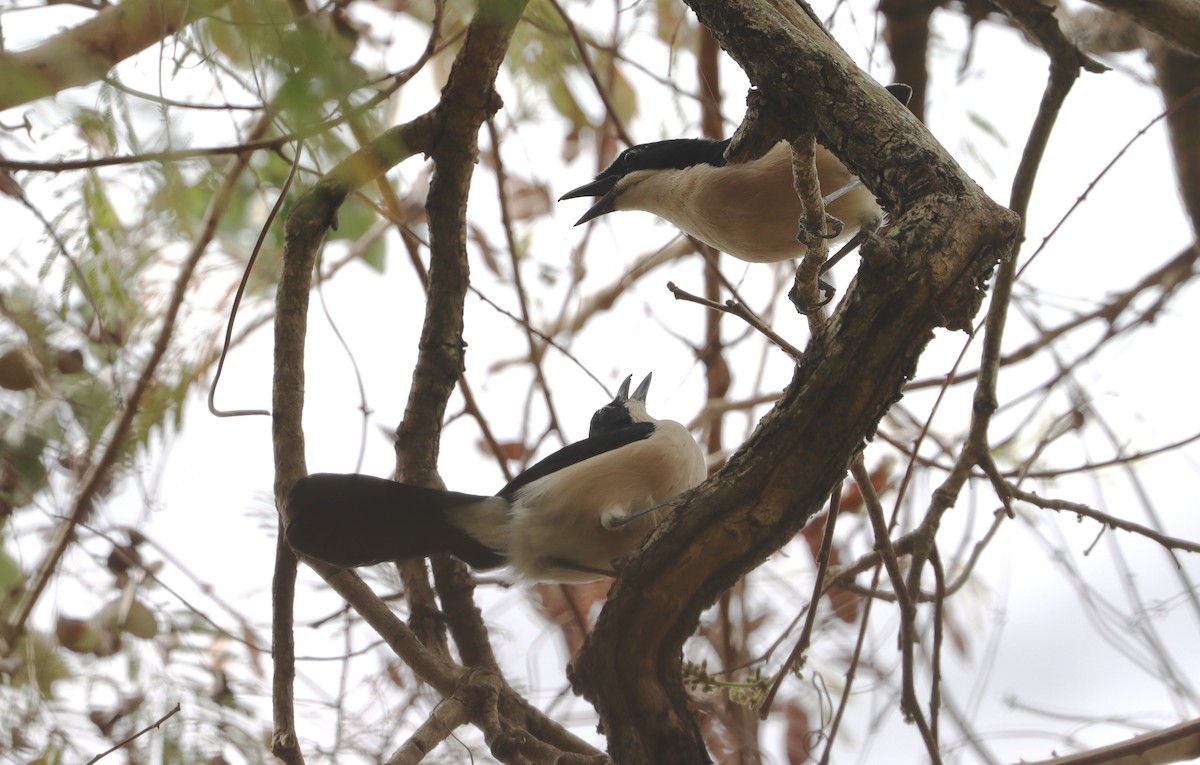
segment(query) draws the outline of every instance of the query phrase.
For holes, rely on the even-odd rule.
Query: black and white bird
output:
[[[449,553],[476,568],[487,569],[508,565],[519,578],[547,582],[586,582],[613,575],[612,562],[629,554],[658,523],[663,504],[701,483],[707,474],[703,453],[687,429],[680,423],[651,417],[644,406],[651,378],[649,374],[631,395],[627,377],[613,400],[593,414],[588,438],[565,447],[528,468],[491,497],[418,487],[365,475],[313,474],[297,482],[288,497],[287,541],[302,555],[337,566],[350,567]]]
[[[759,158],[740,164],[728,164],[723,157],[730,140],[673,139],[634,146],[623,151],[594,181],[567,192],[559,200],[595,196],[600,197],[575,225],[614,211],[639,210],[655,214],[703,242],[740,259],[756,263],[775,262],[803,256],[808,247],[797,238],[798,223],[805,211],[794,190],[790,146],[781,140]],[[844,223],[840,236],[850,238],[861,230],[872,232],[883,222],[883,212],[874,197],[832,153],[820,145],[816,146],[816,166],[822,194],[828,198],[827,212]]]
[[[805,213],[794,188],[790,146],[785,140],[777,143],[759,158],[743,163],[726,163],[725,154],[731,140],[675,139],[642,144],[626,149],[591,182],[567,192],[559,201],[582,197],[600,197],[577,222],[576,226],[616,210],[641,210],[660,216],[700,241],[740,259],[755,263],[776,262],[803,256],[808,248],[798,237],[798,222]],[[874,196],[831,151],[817,144],[815,161],[821,194],[825,197],[826,211],[844,225],[838,237],[848,239],[873,232],[884,222],[884,212]],[[896,98],[906,104],[912,91],[907,85],[887,86]]]

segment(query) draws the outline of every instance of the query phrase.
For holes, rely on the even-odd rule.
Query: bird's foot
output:
[[[812,231],[803,220],[799,221],[796,239],[806,246],[810,246],[820,239],[829,240],[839,237],[844,229],[844,222],[826,212],[823,231]]]
[[[801,298],[797,285],[793,285],[792,289],[789,292],[789,299],[793,304],[798,312],[804,315],[810,315],[830,303],[836,293],[836,289],[823,279],[818,278],[818,288],[821,292],[822,298],[819,302],[813,305],[808,304]]]

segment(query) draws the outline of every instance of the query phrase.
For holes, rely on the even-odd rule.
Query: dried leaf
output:
[[[547,621],[559,627],[563,635],[569,654],[575,656],[592,627],[591,614],[595,611],[594,606],[604,600],[613,581],[606,579],[585,584],[538,584],[533,589],[535,606]]]
[[[789,765],[800,765],[811,761],[813,753],[810,747],[810,726],[808,714],[798,702],[793,700],[788,702],[784,710],[784,715],[786,720],[785,735],[785,748],[788,760]]]
[[[20,348],[11,348],[0,357],[0,387],[10,390],[19,391],[31,389],[34,384],[34,378],[24,351]]]
[[[505,186],[506,194],[508,198],[509,211],[513,220],[523,221],[548,215],[552,208],[552,197],[546,185],[542,183],[537,183],[525,178],[509,176]]]

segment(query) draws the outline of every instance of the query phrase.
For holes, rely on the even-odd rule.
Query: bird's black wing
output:
[[[490,499],[481,496],[413,486],[370,476],[350,474],[314,474],[298,480],[290,493],[288,501],[290,520],[286,528],[288,542],[300,553],[336,566],[351,567],[449,553],[476,568],[487,569],[504,565],[506,558],[451,524],[444,511],[449,508]]]
[[[533,465],[517,476],[496,494],[511,501],[519,489],[538,479],[588,459],[649,437],[655,431],[655,422],[639,422],[606,431],[566,446]]]

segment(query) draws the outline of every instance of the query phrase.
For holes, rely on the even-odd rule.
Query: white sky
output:
[[[1072,732],[1084,746],[1113,742],[1140,724],[1155,728],[1198,714],[1197,702],[1172,702],[1156,680],[1098,638],[1063,570],[1025,524],[1010,524],[983,559],[975,584],[952,601],[953,616],[969,634],[969,656],[947,653],[946,690],[1001,762],[1047,757],[1063,743],[1038,732]],[[184,430],[141,464],[158,500],[145,531],[244,615],[252,615],[266,630],[273,549],[271,432],[266,418],[214,420],[198,398],[187,411]],[[1169,151],[1161,123],[1135,144],[1031,268],[1025,283],[1068,313],[1125,287],[1193,240],[1169,168]],[[929,128],[985,189],[1003,202],[1047,74],[1044,58],[1011,30],[986,22],[977,31],[972,69],[960,80],[956,73],[967,30],[958,15],[938,13]],[[1098,404],[1131,450],[1154,447],[1200,430],[1191,357],[1196,314],[1193,285],[1150,332],[1115,341],[1083,375]],[[363,472],[387,476],[393,462],[387,434],[402,415],[423,308],[397,296],[412,292],[411,271],[396,246],[383,277],[355,265],[326,288],[326,299],[362,370],[372,414]],[[1027,256],[1123,144],[1163,109],[1142,59],[1133,55],[1118,58],[1119,71],[1081,77],[1059,120],[1029,214]],[[571,347],[577,357],[612,387],[626,374],[655,373],[649,404],[655,415],[688,421],[702,401],[702,374],[688,349],[659,332],[660,324],[695,338],[702,320],[699,307],[671,300],[662,274],[643,281]],[[481,589],[481,601],[514,686],[531,689],[531,700],[594,741],[590,707],[571,696],[562,700],[564,655],[556,633],[534,617],[522,589]],[[314,301],[311,315],[306,420],[310,471],[353,471],[361,428],[353,374]],[[528,375],[523,369],[491,374],[487,364],[519,354],[525,342],[517,327],[472,296],[468,301],[468,376],[498,438],[517,438]],[[923,749],[916,731],[900,723],[893,698],[870,699],[871,674],[864,671],[836,762],[920,762]],[[1189,612],[1169,561],[1154,545],[1122,537],[1120,546],[1174,657],[1194,657],[1196,615]],[[543,124],[529,126],[502,144],[509,170],[544,180],[559,194],[593,175],[590,155],[565,165],[555,150],[565,128],[547,107]],[[605,285],[637,255],[671,239],[671,229],[639,213],[604,218],[589,251],[587,286]],[[1139,466],[1140,476],[1175,536],[1198,538],[1196,448]],[[1030,512],[1080,572],[1127,613],[1112,547],[1104,541],[1086,558],[1096,525]],[[230,356],[217,403],[227,408],[269,406],[271,338],[262,330]],[[474,426],[462,419],[446,427],[440,468],[449,487],[488,494],[504,483],[498,469],[478,452]],[[755,605],[788,618],[807,598],[811,565],[804,552],[797,552],[756,575]],[[567,435],[579,439],[605,394],[559,355],[547,361]],[[695,133],[692,105],[672,103],[652,81],[626,69],[641,92],[643,112],[630,131],[639,141]],[[571,227],[584,203],[564,203],[529,236],[532,263],[564,272],[582,231]],[[330,743],[329,712],[321,703],[336,687],[336,664],[305,663],[298,691],[302,735]],[[1123,473],[1037,490],[1095,504],[1100,510],[1143,520]],[[42,599],[34,623],[50,628],[57,614],[85,615],[89,596],[77,583],[64,582]],[[41,251],[39,230],[12,201],[0,201],[5,218],[22,222],[0,234],[3,252]],[[340,601],[306,568],[301,572],[301,621],[332,613]],[[838,659],[850,633],[832,626],[809,663],[837,693]],[[471,196],[471,216],[500,244],[492,178],[480,172]],[[876,641],[870,662],[895,669],[894,610],[879,603],[873,614]],[[918,378],[945,372],[966,336],[942,332],[922,361]],[[301,654],[331,656],[343,650],[336,621],[320,630],[297,628]],[[131,522],[143,514],[141,493],[131,483],[101,510],[107,520]],[[873,30],[856,26],[843,11],[833,33],[862,64]],[[750,346],[734,354],[734,398],[751,393],[759,353]],[[396,705],[403,690],[362,686],[351,695],[372,716]],[[232,630],[234,623],[169,564],[161,576]],[[969,413],[969,390],[950,396],[934,427],[952,433]],[[726,262],[726,274],[757,290],[769,277],[769,267]],[[1042,380],[1040,364],[1002,380],[1001,401]],[[789,366],[780,354],[769,354],[762,390],[779,390],[789,379]],[[474,261],[474,274],[490,297],[515,309],[509,289]],[[727,114],[737,119],[745,92],[731,63],[724,80]],[[661,74],[669,64],[664,46],[650,42],[634,47],[644,65]],[[1130,723],[1077,725],[1022,711],[1008,702],[1041,710]],[[56,211],[52,184],[43,177],[25,182],[28,193],[48,212]],[[435,93],[406,90],[398,122],[429,107]],[[240,690],[269,707],[269,684],[239,672]],[[942,533],[948,545],[973,509],[965,494]],[[683,287],[699,292],[699,268],[693,261],[670,272]],[[4,16],[9,49],[20,49],[20,25],[34,13]],[[786,337],[804,338],[803,321],[785,309],[776,324]],[[530,287],[551,311],[560,303],[560,285]],[[157,589],[147,597],[166,614],[181,610],[172,597]],[[1085,458],[1077,441],[1061,444],[1063,465]],[[362,672],[374,672],[388,657],[379,650],[358,661]],[[28,565],[41,551],[27,535],[16,550]],[[1200,687],[1200,666],[1183,658],[1184,681]],[[1029,330],[1013,321],[1007,348],[1019,345]],[[763,741],[778,759],[780,735],[773,728]],[[956,742],[959,733],[944,715],[943,741]],[[1180,557],[1193,580],[1200,578],[1200,562]],[[922,505],[933,486],[917,484],[912,491]],[[681,82],[690,83],[689,61],[674,67]],[[199,126],[190,127],[201,145],[215,144]],[[923,412],[926,399],[914,394],[904,404]],[[885,82],[891,67],[877,64],[868,70]],[[513,108],[513,83],[505,80],[500,91]],[[1112,449],[1094,440],[1086,450],[1106,456]],[[409,161],[398,174],[413,179],[419,162]],[[62,98],[87,102],[91,91],[72,91]],[[734,439],[746,422],[734,416],[728,431]],[[837,271],[844,286],[856,265]],[[980,762],[964,747],[959,762]],[[1004,144],[979,127],[992,124]],[[990,518],[986,501],[973,512]],[[742,330],[729,321],[726,336]],[[164,711],[174,699],[163,691]]]

